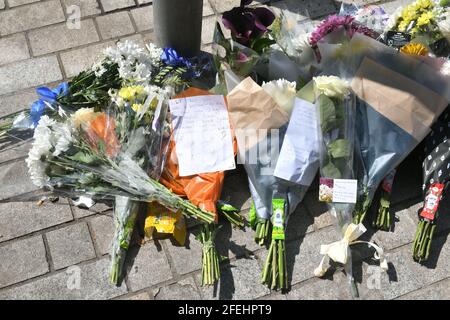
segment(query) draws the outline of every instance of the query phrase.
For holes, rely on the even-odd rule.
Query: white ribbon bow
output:
[[[374,258],[380,261],[380,267],[387,272],[388,268],[387,262],[385,258],[383,249],[372,242],[362,241],[355,241],[367,230],[362,223],[357,225],[352,223],[347,226],[347,228],[342,239],[327,245],[321,245],[320,254],[324,255],[318,267],[314,271],[315,277],[322,277],[329,268],[329,259],[342,264],[346,264],[348,259],[348,252],[349,246],[361,243],[365,243],[375,249]]]

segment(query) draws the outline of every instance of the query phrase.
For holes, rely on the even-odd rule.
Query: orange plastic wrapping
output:
[[[175,150],[176,150],[175,141],[172,139],[170,143],[165,166],[160,181],[164,185],[170,189],[179,196],[186,197],[194,204],[202,209],[216,214],[216,223],[218,217],[217,215],[216,204],[220,197],[223,185],[225,173],[221,172],[206,173],[183,177],[179,177],[178,161]],[[176,98],[180,98],[204,95],[211,95],[211,93],[205,90],[194,88],[190,88],[175,97]],[[236,143],[234,140],[234,150],[236,154]]]

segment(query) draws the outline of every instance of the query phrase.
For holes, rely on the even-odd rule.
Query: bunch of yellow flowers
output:
[[[414,27],[408,31],[413,35],[420,31],[420,27],[428,26],[434,18],[434,3],[430,0],[419,0],[405,7],[402,11],[397,28],[400,32],[406,32],[411,23],[414,23]]]

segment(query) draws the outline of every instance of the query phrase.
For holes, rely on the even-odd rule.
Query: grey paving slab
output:
[[[64,13],[61,4],[59,0],[52,0],[50,1],[42,1],[27,5],[18,7],[0,12],[0,35],[3,36],[5,35],[37,28],[65,21]]]
[[[0,96],[0,116],[4,116],[12,113],[30,108],[32,103],[37,99],[37,95],[33,89],[29,90],[21,90],[20,92],[6,95]]]
[[[441,281],[440,281],[431,285],[412,292],[406,294],[397,298],[399,300],[450,300],[450,279],[446,279]]]
[[[14,63],[2,66],[0,66],[0,95],[44,84],[62,80],[62,76],[56,56],[52,55],[43,57],[29,59]]]
[[[14,7],[26,4],[28,4],[40,1],[41,0],[8,0],[9,7]]]
[[[29,238],[7,243],[4,245],[0,246],[0,261],[3,261],[0,265],[0,288],[20,282],[46,273],[50,270],[47,261],[45,247],[42,237],[41,235]]]
[[[14,162],[2,165],[0,165],[0,200],[8,199],[14,196],[26,193],[37,190],[39,189],[33,185],[28,175],[28,169],[25,161],[21,160],[21,161]]]
[[[92,19],[81,20],[79,29],[74,28],[70,28],[65,24],[60,24],[29,32],[29,38],[31,47],[34,55],[36,56],[72,48],[98,41],[99,39],[94,23]],[[53,38],[52,41],[48,41],[49,38]],[[57,34],[57,38],[53,36]]]
[[[97,17],[96,21],[99,27],[100,33],[104,40],[123,36],[131,34],[135,32],[134,28],[131,21],[129,13],[125,11],[121,11],[123,12],[119,12]]]
[[[316,278],[304,283],[299,284],[286,295],[286,300],[348,300],[352,299],[351,292],[347,282],[346,276],[341,272],[336,272],[331,279],[322,279]]]
[[[41,230],[73,220],[72,214],[69,206],[66,200],[62,200],[55,204],[46,202],[40,206],[35,202],[20,202],[0,203],[0,242],[6,241],[15,238],[29,234],[33,232]]]
[[[10,36],[6,37],[0,39],[0,65],[10,63],[16,61],[24,60],[30,57],[27,43],[25,34],[21,33]]]
[[[83,17],[101,14],[101,10],[97,0],[61,0],[64,5],[68,13],[70,13],[70,9],[74,6],[80,9],[81,17]]]
[[[87,224],[85,222],[81,222],[46,233],[46,236],[51,256],[55,270],[61,269],[96,257],[95,252]]]
[[[159,252],[153,242],[149,242],[142,246],[142,247],[130,249],[127,255],[129,269],[127,277],[127,281],[132,291],[136,291],[171,279],[172,275],[166,255],[162,250]]]
[[[149,30],[154,28],[153,21],[153,6],[147,6],[139,8],[132,10],[131,9],[131,14],[136,25],[137,31],[140,32]]]
[[[109,259],[102,259],[97,261],[90,263],[72,267],[37,280],[8,290],[0,291],[0,299],[15,300],[78,300],[99,300],[110,299],[127,293],[127,289],[124,283],[119,288],[109,283],[108,275],[109,273]]]
[[[99,215],[90,219],[89,218],[89,223],[92,233],[92,237],[98,249],[100,254],[102,255],[106,254],[110,252],[110,248],[113,237],[114,231],[114,222],[112,217],[107,215]]]
[[[173,263],[175,269],[178,274],[184,274],[189,273],[196,270],[200,270],[201,268],[202,244],[195,239],[195,235],[192,233],[190,233],[186,242],[184,246],[178,246],[172,245],[170,241],[166,240],[165,241],[167,245],[168,251]]]
[[[199,291],[192,277],[188,277],[179,281],[176,283],[155,289],[154,298],[156,300],[199,300],[201,299]]]
[[[114,11],[114,10],[126,8],[135,6],[135,4],[134,0],[113,0],[115,1],[107,0],[100,0],[101,3],[105,12]]]

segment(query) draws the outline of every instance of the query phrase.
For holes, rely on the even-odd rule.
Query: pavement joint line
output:
[[[96,237],[93,231],[91,224],[92,217],[90,216],[85,218],[89,218],[90,219],[86,219],[86,223],[88,230],[90,238],[93,244],[95,254],[97,258],[99,258],[103,256],[106,256],[106,254],[104,255],[101,254],[97,244]]]
[[[0,288],[0,293],[5,292],[10,289],[16,288],[25,285],[29,284],[37,280],[48,278],[61,273],[66,273],[67,269],[74,266],[78,266],[78,267],[97,262],[108,258],[103,258],[99,259],[95,257],[81,262],[76,264],[71,265],[60,269],[37,276],[32,277],[28,279],[20,281],[10,285]]]
[[[46,253],[46,258],[48,265],[50,274],[51,273],[55,271],[55,270],[52,257],[50,252],[50,248],[48,242],[48,238],[47,240],[46,234],[42,234],[42,237]]]
[[[60,70],[61,73],[63,78],[63,81],[68,78],[67,77],[66,72],[63,66],[62,60],[60,54],[60,52],[56,52],[56,56],[57,60]]]
[[[173,278],[179,278],[178,270],[175,267],[174,261],[173,260],[166,245],[166,241],[160,241],[162,249],[168,262],[172,277]]]
[[[450,280],[450,276],[425,285],[424,285],[418,288],[405,293],[400,295],[396,297],[391,299],[392,300],[396,300],[400,299],[400,298],[412,293],[419,291],[428,287],[434,286],[435,285],[441,282],[443,282],[449,280]]]

